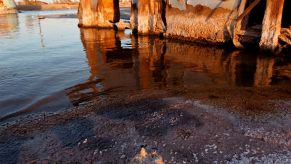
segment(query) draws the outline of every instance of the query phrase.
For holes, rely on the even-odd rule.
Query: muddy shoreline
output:
[[[21,116],[17,120],[1,122],[0,131],[0,163],[31,162],[85,162],[116,163],[128,163],[139,151],[141,146],[145,146],[148,152],[157,151],[165,163],[208,163],[269,162],[290,163],[291,159],[291,90],[289,85],[278,88],[265,88],[237,87],[219,88],[212,87],[204,88],[198,87],[161,90],[150,90],[132,91],[100,96],[92,101],[74,108],[52,113],[42,113],[31,115]]]

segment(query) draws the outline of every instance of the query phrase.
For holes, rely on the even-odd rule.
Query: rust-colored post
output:
[[[284,4],[284,0],[267,0],[266,8],[264,17],[263,21],[262,34],[260,42],[260,46],[262,49],[271,50],[273,51],[277,48],[278,44],[278,38],[280,34],[282,18],[283,8]]]
[[[114,23],[118,22],[120,18],[119,1],[120,0],[81,0],[79,4],[78,16],[79,18],[79,26],[88,27],[105,27],[105,28],[109,27],[113,27],[113,23]]]

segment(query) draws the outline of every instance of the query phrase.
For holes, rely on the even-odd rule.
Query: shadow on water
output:
[[[130,31],[121,32],[105,29],[85,29],[80,29],[81,33],[81,40],[86,53],[87,61],[90,71],[90,75],[86,82],[69,87],[60,92],[63,96],[48,97],[38,102],[37,107],[31,108],[34,104],[20,111],[4,117],[1,120],[37,110],[41,106],[51,103],[55,100],[63,97],[67,97],[72,105],[77,106],[82,103],[104,96],[113,92],[118,92],[147,89],[161,89],[182,86],[187,88],[187,86],[197,86],[206,87],[219,86],[223,87],[227,86],[242,87],[270,87],[274,85],[286,85],[290,84],[291,72],[290,58],[270,57],[265,56],[259,52],[229,51],[215,47],[204,46],[170,40],[162,40],[158,38],[144,37],[136,37],[132,36]]]

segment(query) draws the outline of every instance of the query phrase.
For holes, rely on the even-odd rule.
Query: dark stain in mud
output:
[[[96,136],[87,138],[87,142],[86,143],[88,144],[82,144],[79,146],[81,150],[85,150],[83,149],[90,150],[96,150],[96,147],[99,151],[104,150],[110,148],[112,148],[114,143],[113,141],[106,138],[98,137],[94,137]]]
[[[80,149],[82,149],[93,150],[97,148],[100,150],[107,149],[105,148],[110,148],[113,143],[112,140],[95,136],[94,127],[93,123],[87,119],[77,119],[71,122],[59,125],[53,128],[52,132],[56,134],[63,147],[71,148],[80,145]],[[79,144],[85,141],[88,144]]]
[[[8,140],[0,140],[0,163],[3,164],[17,163],[18,159],[18,154],[19,156],[21,146],[27,138],[19,138],[13,137]]]
[[[86,138],[86,137],[93,136],[94,134],[93,130],[92,132],[93,125],[91,122],[85,119],[79,119],[75,120],[70,123],[66,123],[61,125],[57,125],[52,131],[56,134],[57,134],[58,138],[61,142],[64,147],[68,146],[71,147],[76,146],[80,140],[82,140]]]
[[[169,105],[165,102],[158,100],[143,100],[128,104],[119,104],[103,109],[97,111],[97,114],[113,119],[128,120],[134,122],[136,129],[140,136],[157,137],[166,135],[169,129],[174,127],[179,126],[186,124],[190,124],[194,126],[194,127],[198,127],[202,126],[201,121],[196,117],[185,111],[171,108],[169,108]]]

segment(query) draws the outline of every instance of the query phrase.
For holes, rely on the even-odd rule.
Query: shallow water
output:
[[[26,12],[15,15],[0,16],[0,117],[5,118],[32,112],[45,111],[53,111],[79,105],[100,96],[106,98],[106,94],[133,90],[152,89],[161,89],[175,87],[189,87],[193,86],[210,87],[225,87],[229,86],[236,87],[268,87],[290,85],[291,71],[291,65],[288,59],[278,57],[274,58],[253,52],[231,51],[219,48],[187,43],[171,40],[162,40],[157,38],[141,37],[133,37],[130,30],[116,32],[112,30],[90,29],[81,29],[77,27],[78,20],[70,18],[56,18],[38,19],[36,15],[56,14],[65,13],[69,14],[77,12],[69,9],[68,11],[56,11]]]

